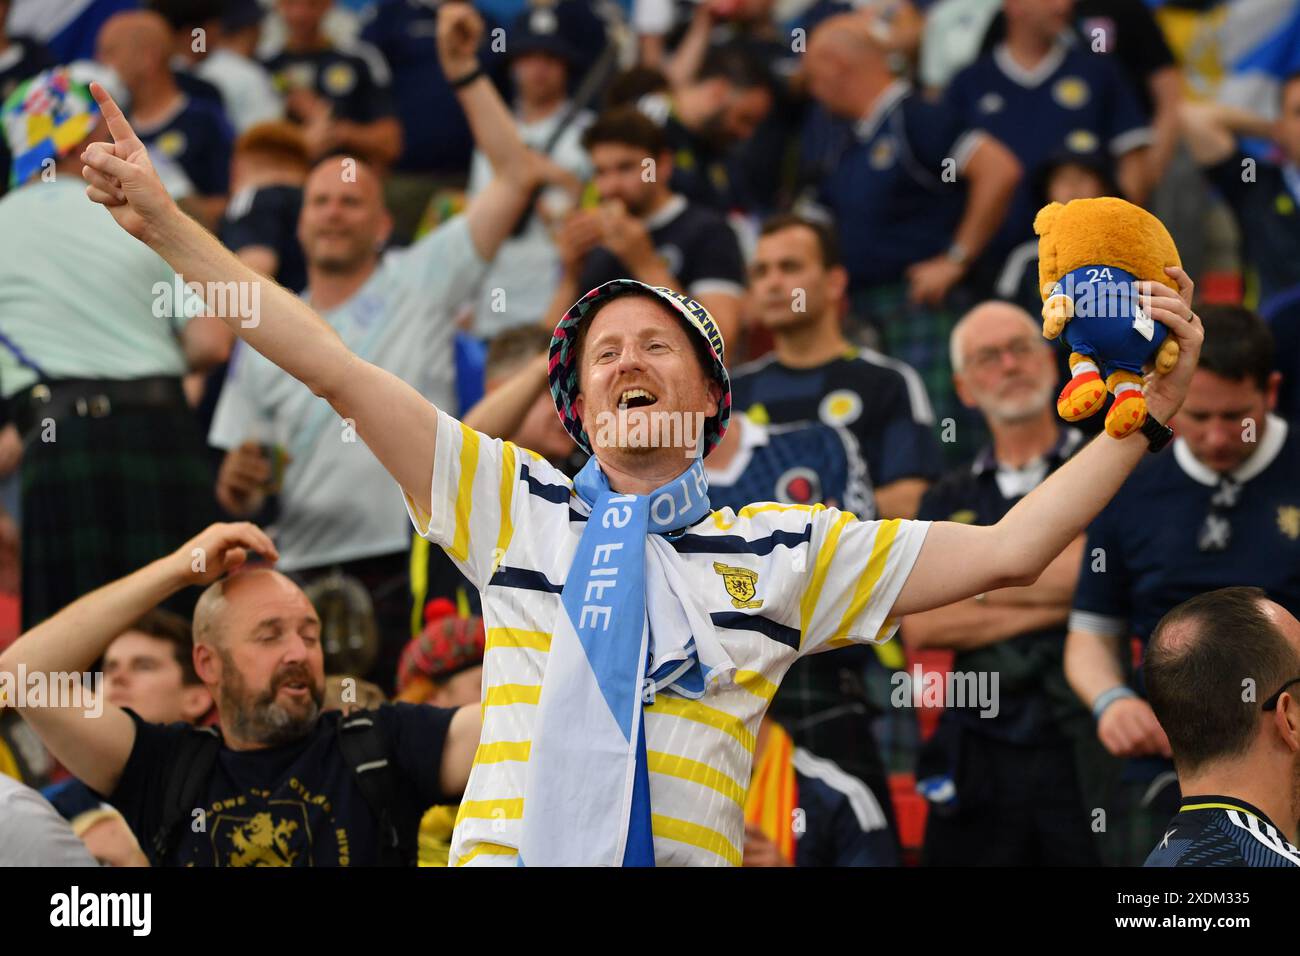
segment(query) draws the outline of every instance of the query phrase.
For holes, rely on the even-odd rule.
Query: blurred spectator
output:
[[[740,310],[744,284],[744,266],[735,234],[721,216],[671,191],[673,160],[661,130],[635,108],[624,106],[603,113],[583,134],[583,144],[591,156],[600,207],[582,209],[569,215],[555,234],[564,274],[544,315],[559,318],[583,293],[613,279],[625,277],[681,291],[700,302],[714,318],[726,342],[736,345],[740,327]]]
[[[1179,140],[1179,109],[1183,79],[1172,50],[1148,5],[1141,0],[1069,0],[1067,15],[1079,48],[1101,55],[1111,56],[1125,77],[1152,132],[1151,148],[1147,152],[1147,181],[1152,188],[1159,184],[1168,169]],[[1006,18],[998,13],[989,25],[979,49],[980,54],[990,54],[1007,38]],[[974,60],[973,55],[951,65],[952,73]]]
[[[754,756],[753,771],[745,801],[745,838],[743,865],[751,867],[840,867],[897,866],[898,848],[879,797],[860,779],[844,771],[836,763],[797,746],[779,722],[768,714],[761,721]]]
[[[522,229],[506,241],[484,279],[474,316],[473,330],[477,336],[488,339],[507,329],[538,324],[558,282],[559,258],[548,224],[574,207],[591,170],[589,160],[580,140],[581,133],[591,121],[591,113],[578,108],[567,99],[567,77],[582,67],[582,55],[559,31],[554,15],[546,8],[538,8],[522,16],[511,30],[507,53],[516,95],[515,115],[521,138],[530,148],[546,156],[547,186]],[[476,149],[472,162],[468,192],[471,196],[483,190],[493,173],[485,154]]]
[[[482,664],[485,648],[485,632],[483,620],[480,616],[458,617],[452,604],[444,599],[430,604],[425,613],[425,624],[421,632],[408,643],[402,653],[397,672],[397,699],[443,707],[457,707],[479,702],[481,698]]]
[[[97,863],[67,824],[40,794],[11,777],[0,772],[0,867],[94,867]]]
[[[864,458],[881,517],[913,517],[926,484],[938,477],[941,467],[937,442],[929,430],[935,421],[925,389],[915,371],[903,363],[851,345],[841,330],[848,278],[831,229],[819,223],[794,216],[779,216],[764,224],[751,267],[751,301],[755,316],[774,336],[775,348],[767,358],[735,368],[732,379],[733,405],[758,424],[815,421],[846,428],[855,438]]]
[[[1001,223],[1020,172],[1017,163],[1000,143],[977,131],[964,131],[954,111],[923,99],[904,81],[893,77],[886,52],[859,16],[843,15],[828,19],[814,31],[805,60],[810,92],[825,109],[812,114],[804,146],[818,202],[832,212],[841,234],[854,314],[879,332],[884,352],[915,367],[937,405],[940,420],[965,418],[947,452],[955,458],[979,439],[979,419],[962,415],[951,396],[948,337],[957,315],[952,294]]]
[[[1279,92],[1280,113],[1276,123],[1240,108],[1213,103],[1185,103],[1181,112],[1186,142],[1193,157],[1230,205],[1240,227],[1247,275],[1247,302],[1258,303],[1261,312],[1269,311],[1271,299],[1300,285],[1300,73],[1284,81]],[[1247,157],[1238,140],[1247,135],[1271,140],[1276,146],[1277,163]]]
[[[997,710],[990,713],[972,700],[961,706],[949,700],[917,764],[918,787],[930,800],[923,859],[926,865],[1096,865],[1097,859],[1075,771],[1074,741],[1087,717],[1065,680],[1063,662],[1065,636],[1083,543],[1082,537],[1058,556],[1032,586],[1001,589],[903,619],[902,638],[913,649],[941,648],[956,651],[951,667],[957,674],[998,675]],[[917,518],[992,525],[1084,444],[1082,434],[1056,420],[1053,400],[1058,379],[1050,344],[1043,340],[1037,321],[1016,306],[1004,303],[985,303],[965,315],[954,329],[951,346],[956,388],[962,402],[984,414],[993,440],[972,462],[952,471],[925,493]]]
[[[774,101],[773,83],[762,60],[742,47],[734,46],[711,51],[698,72],[674,88],[671,94],[651,94],[638,101],[638,108],[663,128],[666,144],[673,157],[670,187],[689,201],[724,213],[745,204],[732,183],[727,164],[737,146],[751,139],[772,109]]]
[[[1131,85],[1114,61],[1083,48],[1069,26],[1072,0],[1005,0],[1006,39],[956,75],[948,86],[946,102],[964,126],[987,131],[1009,147],[1025,172],[1000,229],[990,242],[988,268],[995,271],[1013,246],[1033,237],[1032,222],[1037,210],[1032,182],[1042,163],[1064,146],[1078,153],[1106,148],[1117,160],[1117,178],[1126,199],[1142,204],[1152,184],[1146,151],[1153,135]]]
[[[113,706],[129,708],[141,719],[155,724],[201,724],[213,709],[213,698],[195,671],[190,623],[186,618],[157,608],[144,615],[108,645],[103,658],[104,692],[106,701]],[[125,819],[81,781],[73,778],[46,788],[43,794],[70,824],[99,860],[114,865],[149,865]]]
[[[214,227],[224,208],[229,189],[230,155],[233,132],[219,106],[205,100],[187,96],[180,88],[170,66],[173,34],[161,15],[148,11],[118,13],[106,22],[97,42],[96,59],[115,71],[131,97],[128,118],[151,154],[160,155],[179,167],[193,193],[185,201],[203,224]]]
[[[1300,689],[1300,622],[1259,589],[1238,587],[1206,592],[1179,605],[1164,616],[1153,633],[1144,668],[1153,711],[1168,734],[1183,796],[1181,807],[1146,860],[1145,866],[1219,867],[1224,866],[1300,867],[1297,822],[1300,817]]]
[[[174,31],[174,64],[213,85],[219,90],[228,118],[236,133],[242,133],[255,124],[280,119],[284,114],[284,104],[264,67],[256,61],[232,48],[226,41],[227,23],[237,33],[261,19],[262,11],[255,0],[233,4],[220,0],[154,0],[153,7],[166,18]]]
[[[232,196],[219,230],[220,240],[247,264],[293,291],[302,291],[307,281],[304,253],[297,237],[298,223],[302,206],[303,186],[311,167],[302,132],[287,120],[258,124],[240,136],[234,144],[231,179]]]
[[[534,165],[496,91],[484,77],[462,87],[458,93],[496,175],[465,211],[407,249],[380,254],[392,229],[375,172],[350,158],[323,160],[307,179],[298,234],[308,265],[305,298],[358,353],[415,386],[438,407],[454,407],[455,380],[451,351],[454,312],[472,297],[487,266],[511,230],[536,181]],[[272,488],[279,486],[276,532],[282,570],[295,573],[305,585],[340,572],[364,584],[374,603],[381,649],[369,677],[387,691],[392,687],[398,653],[410,634],[407,598],[409,529],[401,501],[387,492],[391,479],[346,421],[336,421],[328,404],[254,351],[241,347],[235,352],[209,436],[212,445],[229,450],[217,479],[217,499],[232,516],[257,514]],[[455,18],[441,23],[444,61],[457,77],[472,73],[481,22],[467,5],[444,7]]]
[[[0,0],[0,105],[4,102],[21,82],[54,65],[55,61],[42,43],[30,37],[8,35],[6,25],[11,7],[11,0]],[[0,197],[9,189],[10,156],[7,144],[0,141]]]
[[[1065,662],[1069,682],[1097,720],[1097,739],[1116,762],[1095,749],[1084,782],[1086,805],[1107,807],[1108,821],[1101,850],[1106,863],[1139,864],[1163,832],[1162,827],[1178,806],[1178,786],[1169,760],[1170,742],[1146,700],[1141,671],[1128,662],[1140,660],[1140,651],[1130,652],[1130,635],[1144,646],[1163,613],[1194,594],[1226,585],[1255,584],[1293,614],[1300,608],[1300,437],[1285,419],[1273,414],[1280,377],[1273,370],[1273,344],[1265,322],[1241,307],[1206,306],[1199,312],[1205,324],[1205,342],[1189,393],[1174,423],[1178,433],[1171,449],[1140,466],[1089,528],[1070,620]]]
[[[40,75],[15,92],[3,119],[14,161],[11,192],[0,201],[0,383],[26,447],[22,465],[22,612],[25,627],[40,621],[63,605],[185,539],[213,514],[210,476],[200,438],[179,382],[187,367],[203,370],[224,360],[232,337],[217,317],[191,318],[203,306],[175,293],[178,279],[157,255],[121,234],[112,219],[86,201],[80,155],[87,143],[108,138],[88,89],[60,68]]]
[[[322,24],[334,0],[276,0],[287,31],[283,48],[263,59],[277,90],[284,96],[288,116],[304,126],[310,155],[316,159],[335,153],[356,154],[382,169],[396,160],[402,150],[402,127],[395,115],[389,70],[382,54],[370,44],[359,42],[345,46],[335,45],[322,30]]]
[[[386,202],[395,220],[394,237],[398,244],[408,243],[416,235],[420,219],[436,189],[465,187],[474,141],[469,124],[440,65],[436,45],[436,16],[442,2],[412,3],[407,0],[378,0],[363,26],[361,38],[379,50],[391,69],[393,102],[402,126],[402,150],[386,182]],[[475,5],[486,22],[478,59],[496,80],[501,58],[489,39],[500,26],[483,11],[481,3]]]

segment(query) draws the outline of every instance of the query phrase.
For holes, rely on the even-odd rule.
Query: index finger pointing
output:
[[[119,106],[103,86],[97,82],[91,82],[90,90],[103,115],[110,133],[116,143],[131,141],[136,139],[134,132]]]

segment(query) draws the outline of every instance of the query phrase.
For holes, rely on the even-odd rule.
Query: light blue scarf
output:
[[[664,536],[694,524],[710,512],[706,477],[699,459],[681,475],[648,495],[616,495],[593,456],[575,479],[575,490],[592,507],[561,595],[564,612],[555,623],[526,775],[520,865],[654,866],[643,708],[661,690],[692,698],[700,698],[715,681],[730,680],[735,668],[721,646],[708,616],[694,605],[676,554]]]

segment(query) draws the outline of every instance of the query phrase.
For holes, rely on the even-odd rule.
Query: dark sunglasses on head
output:
[[[1261,708],[1265,711],[1275,710],[1278,704],[1281,695],[1285,692],[1292,686],[1300,682],[1300,676],[1290,680],[1282,686],[1279,690],[1264,701]]]

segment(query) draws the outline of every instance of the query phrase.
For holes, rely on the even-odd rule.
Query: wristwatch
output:
[[[1173,429],[1159,422],[1152,415],[1148,414],[1140,429],[1141,434],[1147,438],[1150,453],[1158,453],[1171,441],[1175,434]]]

